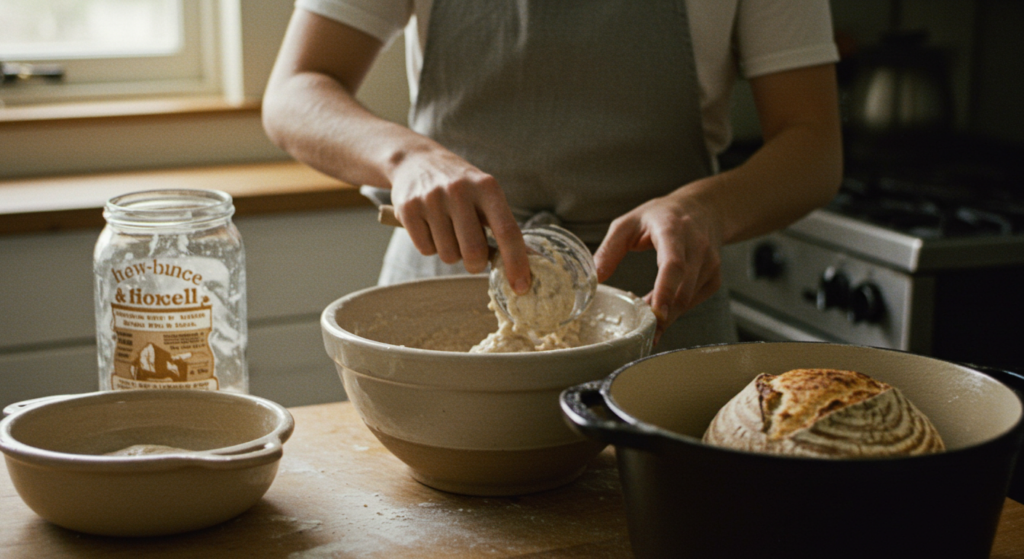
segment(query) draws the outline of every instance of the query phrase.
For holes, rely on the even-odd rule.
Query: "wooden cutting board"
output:
[[[364,426],[350,403],[334,403],[291,409],[296,421],[295,433],[287,443],[276,481],[260,503],[242,516],[207,530],[172,537],[124,539],[83,535],[51,525],[34,514],[19,498],[3,465],[0,475],[0,557],[23,559],[78,557],[111,559],[135,557],[285,557],[293,559],[344,558],[400,558],[507,557],[604,559],[631,557],[624,510],[612,449],[599,456],[580,479],[564,488],[529,496],[510,498],[461,497],[436,491],[411,480],[404,465],[384,449]],[[1024,506],[1007,499],[992,558],[1024,558]]]

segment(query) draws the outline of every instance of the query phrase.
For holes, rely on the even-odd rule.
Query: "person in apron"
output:
[[[392,198],[405,228],[396,230],[385,256],[380,281],[382,285],[434,276],[483,271],[486,250],[482,226],[490,226],[501,250],[511,280],[529,278],[519,227],[541,214],[577,234],[594,252],[601,282],[647,297],[660,322],[656,351],[735,341],[736,333],[718,269],[718,249],[727,233],[704,198],[687,196],[711,190],[714,165],[703,138],[699,87],[685,0],[518,1],[433,0],[416,99],[410,115],[410,130],[426,143],[402,153],[402,159],[443,147],[433,161],[382,177],[396,161],[357,161],[366,172],[332,172],[331,166],[296,143],[314,141],[316,134],[278,133],[276,140],[300,158],[346,181],[392,187]],[[818,188],[823,194],[781,212],[788,219],[828,200],[838,185],[838,175],[834,184]],[[337,72],[331,78],[352,93],[360,76]],[[778,222],[778,215],[747,226],[746,234],[764,232]],[[284,90],[283,81],[276,66],[267,95]],[[349,121],[356,127],[365,115]]]

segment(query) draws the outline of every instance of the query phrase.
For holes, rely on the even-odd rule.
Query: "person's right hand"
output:
[[[453,264],[461,259],[470,274],[484,271],[488,263],[488,249],[484,227],[489,227],[496,241],[510,284],[518,294],[524,294],[530,287],[530,272],[526,246],[501,187],[493,176],[485,173],[458,156],[444,149],[434,149],[407,154],[394,168],[390,177],[393,203],[398,217],[419,251],[425,255],[437,254],[444,263]]]

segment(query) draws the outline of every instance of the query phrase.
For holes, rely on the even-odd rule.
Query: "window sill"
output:
[[[0,126],[27,125],[73,121],[107,119],[105,120],[134,119],[152,117],[182,117],[208,115],[214,113],[260,113],[260,101],[255,99],[232,102],[226,100],[221,96],[202,96],[200,97],[180,97],[94,102],[51,103],[35,105],[0,105]]]
[[[161,169],[224,165],[262,161],[283,161],[289,157],[268,140],[262,126],[259,101],[252,99],[235,104],[218,97],[170,97],[152,99],[10,107],[0,108],[0,153],[4,162],[0,167],[0,180],[13,180],[21,178],[120,172],[142,169]]]
[[[133,191],[172,188],[219,189],[233,195],[237,216],[302,211],[309,211],[367,206],[369,202],[359,194],[358,188],[327,176],[295,161],[276,162],[172,169],[9,180],[0,180],[0,235],[36,233],[100,227],[104,225],[102,210],[107,200],[114,196]]]

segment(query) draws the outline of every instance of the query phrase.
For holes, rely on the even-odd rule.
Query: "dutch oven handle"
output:
[[[560,404],[564,414],[572,427],[586,437],[610,444],[644,450],[653,450],[658,446],[661,436],[651,428],[626,422],[606,406],[604,398],[599,391],[604,381],[598,380],[571,387],[563,391],[560,396]]]

